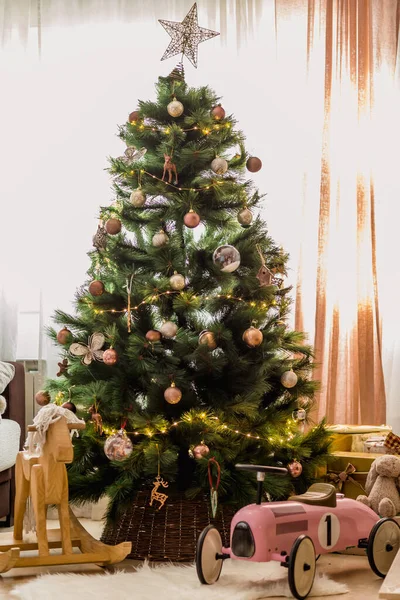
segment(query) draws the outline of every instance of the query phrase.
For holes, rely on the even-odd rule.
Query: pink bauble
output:
[[[193,454],[195,459],[200,459],[203,457],[208,455],[210,451],[209,447],[203,443],[201,443],[193,448]]]
[[[300,476],[302,472],[302,466],[300,462],[296,461],[292,461],[288,466],[288,469],[290,473],[293,478],[296,478]]]

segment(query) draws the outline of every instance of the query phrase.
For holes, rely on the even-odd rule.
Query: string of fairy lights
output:
[[[232,128],[232,123],[228,122],[224,123],[219,123],[209,127],[202,127],[198,125],[188,128],[182,128],[175,124],[174,123],[174,127],[166,126],[168,127],[156,127],[153,125],[146,125],[142,122],[134,121],[130,121],[131,126],[138,129],[142,131],[146,130],[150,130],[154,132],[159,132],[163,133],[167,135],[177,132],[177,130],[184,133],[192,131],[200,131],[205,137],[211,134],[215,131],[219,131],[228,129]]]

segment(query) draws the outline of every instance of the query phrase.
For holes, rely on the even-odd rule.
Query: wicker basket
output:
[[[214,523],[221,535],[224,546],[229,546],[229,531],[231,519],[236,511],[234,507],[219,505],[216,519],[212,519],[209,496],[205,495],[189,501],[183,494],[176,493],[170,494],[167,501],[161,510],[149,506],[150,496],[151,491],[139,491],[136,496],[131,506],[124,511],[117,523],[107,522],[101,538],[102,542],[112,545],[125,541],[132,541],[132,551],[128,558],[139,560],[147,559],[154,561],[194,562],[195,556],[197,539],[202,530],[210,523]]]

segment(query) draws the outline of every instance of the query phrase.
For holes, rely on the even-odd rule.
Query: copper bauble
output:
[[[136,188],[138,189],[133,190],[130,196],[130,200],[131,204],[135,207],[141,207],[145,204],[146,198],[145,194],[144,194],[140,188]]]
[[[64,327],[64,328],[60,330],[57,334],[57,341],[61,344],[65,345],[71,341],[72,333],[68,328]]]
[[[117,461],[121,461],[126,459],[131,453],[133,449],[133,445],[131,441],[124,430],[120,430],[119,432],[107,438],[104,445],[104,450],[105,454],[109,460]]]
[[[203,457],[208,455],[210,451],[209,447],[202,442],[202,443],[198,445],[193,448],[193,455],[195,459],[200,459]]]
[[[167,109],[169,115],[175,118],[179,117],[183,114],[184,108],[183,104],[174,97],[174,99],[168,104]]]
[[[288,466],[288,469],[290,473],[293,478],[296,478],[300,476],[302,472],[302,466],[300,462],[296,461],[292,461]]]
[[[175,337],[178,330],[178,328],[176,324],[171,321],[167,321],[160,327],[160,331],[162,335],[166,338],[171,338]]]
[[[242,338],[243,340],[246,344],[247,345],[252,348],[256,347],[262,344],[263,340],[263,333],[258,329],[252,326],[251,327],[247,329],[244,333]]]
[[[292,388],[297,384],[298,378],[295,372],[291,370],[284,372],[281,377],[281,382],[284,387],[288,388]]]
[[[100,296],[104,293],[105,289],[104,283],[98,280],[94,280],[90,283],[89,287],[89,291],[92,296]]]
[[[214,119],[219,120],[224,119],[225,117],[225,111],[221,104],[216,105],[218,106],[213,107],[213,108],[211,111],[211,115]]]
[[[155,247],[160,247],[166,244],[167,244],[168,240],[169,239],[167,234],[162,230],[161,231],[155,234],[152,239],[152,245]]]
[[[199,334],[199,344],[202,345],[207,345],[209,349],[214,350],[217,346],[217,345],[214,334],[213,332],[206,330],[205,330]]]
[[[35,398],[36,403],[40,406],[44,406],[49,404],[51,402],[51,398],[49,392],[42,390],[41,390],[36,393]]]
[[[251,211],[246,207],[245,207],[238,213],[237,217],[238,221],[242,227],[249,227],[251,224],[253,219],[253,215]]]
[[[129,121],[130,123],[138,121],[140,117],[139,115],[139,111],[134,111],[130,113],[129,117]]]
[[[219,247],[214,251],[213,256],[213,261],[215,265],[219,267],[222,272],[230,273],[236,270],[240,265],[241,258],[238,250],[234,246],[230,245],[224,245]]]
[[[175,383],[171,383],[171,386],[167,388],[164,392],[164,397],[166,401],[170,404],[176,404],[180,401],[182,397],[182,393],[180,389],[175,386]]]
[[[122,225],[120,220],[116,218],[109,218],[105,224],[105,228],[108,234],[112,235],[116,235],[117,234],[121,231]]]
[[[146,334],[145,336],[147,340],[154,343],[155,342],[160,341],[161,337],[161,333],[159,331],[155,330],[149,330]]]
[[[228,163],[225,159],[218,157],[217,157],[212,161],[211,165],[211,169],[217,174],[222,175],[227,172],[228,168]]]
[[[70,401],[67,401],[61,405],[63,409],[64,408],[67,409],[76,414],[77,410],[75,404]]]
[[[104,350],[103,358],[103,362],[107,365],[111,366],[115,364],[118,360],[118,355],[114,348],[110,348],[105,351]]]
[[[199,214],[192,210],[189,211],[189,212],[185,214],[183,220],[186,227],[190,228],[194,228],[198,226],[200,222],[201,219]]]
[[[184,276],[180,274],[175,271],[173,275],[170,277],[169,281],[171,286],[173,290],[179,291],[183,289],[185,286],[185,280]]]
[[[262,167],[262,161],[257,157],[251,157],[246,161],[246,166],[249,171],[253,173],[258,172]]]

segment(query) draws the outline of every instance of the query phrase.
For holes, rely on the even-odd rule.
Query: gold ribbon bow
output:
[[[331,471],[328,471],[327,477],[335,486],[340,493],[342,491],[343,485],[346,481],[349,481],[361,489],[365,493],[366,493],[362,485],[354,479],[351,475],[355,473],[356,469],[354,465],[349,462],[345,470],[339,473]]]

